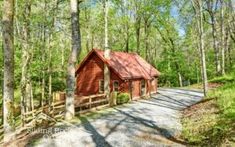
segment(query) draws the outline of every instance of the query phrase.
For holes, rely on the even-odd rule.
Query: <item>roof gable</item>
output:
[[[119,75],[121,79],[130,79],[137,78],[152,79],[152,77],[161,75],[160,74],[160,72],[156,70],[153,66],[148,63],[142,58],[138,55],[134,53],[115,52],[113,51],[110,52],[110,59],[108,60],[104,58],[104,52],[103,50],[93,49],[87,56],[79,66],[76,71],[76,75],[81,66],[83,66],[83,65],[88,58],[92,53],[96,53],[101,59],[104,63],[106,63],[109,67],[113,69],[113,71]]]

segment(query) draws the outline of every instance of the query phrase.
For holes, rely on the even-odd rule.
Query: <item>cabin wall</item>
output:
[[[157,91],[158,83],[158,79],[157,78],[153,78],[155,79],[151,81],[151,93],[156,93]]]
[[[104,74],[103,72],[104,68],[104,64],[102,60],[95,54],[92,54],[81,69],[78,73],[77,76],[76,81],[77,85],[75,94],[81,96],[85,96],[92,95],[100,93],[99,88],[99,82],[100,80],[104,80]],[[125,91],[126,87],[126,86],[123,81],[123,80],[120,79],[118,75],[111,70],[110,71],[110,77],[111,75],[110,82],[110,87],[111,93],[113,90],[113,83],[114,81],[118,81],[119,83],[119,91]]]
[[[114,89],[113,90],[113,85],[114,81],[118,81],[119,85],[119,90],[118,88],[119,92],[126,92],[125,88],[126,90],[126,87],[125,82],[121,79],[119,77],[116,73],[115,74],[111,68],[110,73],[111,74],[110,77],[111,75],[110,82],[110,89],[111,93]]]
[[[92,54],[81,69],[78,73],[77,76],[76,81],[77,83],[76,92],[75,92],[77,95],[84,96],[95,94],[98,94],[99,92],[99,80],[104,78],[103,72],[103,68],[104,68],[103,62],[96,54]]]
[[[152,93],[156,93],[157,91],[157,81],[158,83],[157,78],[152,79],[154,80],[147,80],[147,95],[150,95]]]
[[[132,81],[132,100],[137,100],[140,96],[140,88],[141,80],[140,79],[136,79]]]

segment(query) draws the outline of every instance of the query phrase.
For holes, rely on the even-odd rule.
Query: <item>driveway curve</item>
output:
[[[108,147],[115,146],[113,147],[125,146],[132,147],[155,146],[184,146],[184,143],[174,137],[180,134],[182,129],[180,121],[181,115],[181,111],[185,108],[198,102],[202,99],[203,93],[199,91],[193,90],[174,89],[166,88],[158,88],[158,94],[152,95],[150,99],[144,99],[136,101],[120,106],[110,108],[110,113],[101,116],[97,118],[91,118],[83,116],[79,117],[81,123],[71,125],[59,124],[60,128],[63,128],[63,131],[56,131],[49,137],[44,137],[38,140],[33,146],[44,147],[83,147]],[[55,130],[59,128],[51,128]]]

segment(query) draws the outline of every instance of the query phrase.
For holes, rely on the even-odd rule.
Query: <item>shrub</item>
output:
[[[118,104],[122,104],[127,103],[130,99],[130,95],[127,93],[119,93],[117,96],[116,103]]]

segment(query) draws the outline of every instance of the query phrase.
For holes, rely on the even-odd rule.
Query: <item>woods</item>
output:
[[[75,108],[74,104],[76,85],[76,81],[75,72],[78,67],[78,65],[93,48],[104,50],[104,56],[107,61],[111,58],[110,51],[119,51],[138,54],[155,67],[162,73],[159,79],[159,87],[182,87],[194,84],[199,84],[203,85],[204,95],[207,96],[208,86],[208,82],[215,77],[229,74],[235,71],[235,4],[233,0],[177,0],[173,1],[167,0],[72,0],[68,1],[54,0],[4,0],[0,2],[1,13],[0,11],[1,20],[0,29],[2,33],[0,37],[1,48],[0,57],[0,78],[1,85],[0,94],[2,113],[1,123],[3,124],[4,132],[4,141],[7,142],[12,138],[15,126],[25,126],[25,114],[32,111],[36,108],[44,108],[44,106],[51,106],[53,101],[53,93],[58,92],[65,92],[66,96],[65,111],[64,115],[66,120],[71,120],[75,114]],[[110,72],[108,66],[104,63],[104,90],[108,100],[110,97]],[[14,118],[20,116],[20,120]]]

